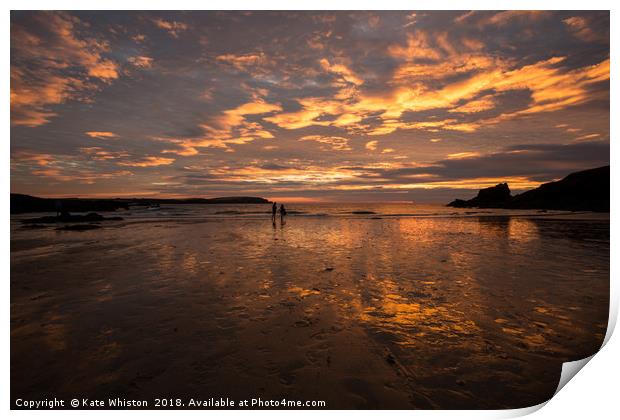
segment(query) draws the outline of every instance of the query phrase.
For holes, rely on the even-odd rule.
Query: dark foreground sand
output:
[[[503,217],[355,219],[300,217],[274,229],[269,220],[162,221],[145,223],[117,223],[94,231],[74,232],[14,230],[11,242],[11,398],[180,398],[206,399],[210,397],[325,400],[328,408],[519,408],[550,399],[557,385],[562,362],[584,357],[598,350],[606,330],[609,293],[609,222],[507,218]]]

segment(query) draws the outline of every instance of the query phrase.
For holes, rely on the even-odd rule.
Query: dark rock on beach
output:
[[[475,198],[468,200],[457,199],[448,204],[448,206],[462,208],[473,208],[535,209],[581,211],[609,212],[610,206],[610,166],[606,166],[573,173],[558,181],[543,184],[536,188],[511,197],[509,186],[505,183],[481,190]]]
[[[95,213],[89,213],[85,215],[77,215],[63,214],[59,216],[46,216],[35,218],[23,219],[20,223],[27,224],[44,224],[67,223],[101,222],[102,221],[119,221],[124,219],[120,217],[105,217]]]

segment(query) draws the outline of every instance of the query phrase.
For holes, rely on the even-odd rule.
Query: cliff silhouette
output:
[[[605,212],[609,212],[610,206],[610,165],[573,173],[558,181],[543,184],[536,188],[514,196],[511,195],[508,184],[504,183],[488,188],[482,189],[475,198],[468,200],[457,199],[448,204],[448,206],[462,208],[472,208],[537,209]]]

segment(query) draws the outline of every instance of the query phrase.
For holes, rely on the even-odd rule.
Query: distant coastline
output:
[[[27,213],[34,212],[54,212],[59,211],[59,205],[63,211],[74,212],[111,211],[122,209],[127,209],[131,206],[150,206],[166,204],[270,204],[269,200],[259,197],[237,196],[228,197],[208,198],[167,199],[159,198],[123,198],[101,199],[77,198],[44,198],[22,194],[11,193],[10,202],[10,210],[11,214]]]

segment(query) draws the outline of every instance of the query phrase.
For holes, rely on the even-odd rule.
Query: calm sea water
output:
[[[288,217],[320,217],[365,218],[440,217],[516,216],[526,217],[539,216],[543,217],[571,215],[573,218],[608,219],[610,215],[584,212],[490,209],[465,209],[453,208],[438,204],[385,203],[285,203]],[[261,219],[271,217],[271,204],[213,205],[192,204],[188,205],[170,205],[166,204],[159,207],[133,206],[128,210],[119,210],[115,212],[99,212],[106,216],[121,216],[127,220],[170,219],[232,218]],[[36,217],[45,214],[41,213],[31,213],[11,216],[11,220],[17,227],[21,219]]]
[[[211,397],[326,400],[329,408],[511,408],[538,404],[554,395],[563,362],[589,356],[599,348],[606,330],[609,299],[609,214],[462,209],[428,205],[357,203],[353,204],[289,204],[286,223],[270,221],[270,205],[165,205],[158,209],[137,208],[113,213],[125,220],[102,222],[102,229],[79,232],[42,228],[24,228],[19,220],[33,215],[11,216],[11,394],[25,398],[80,397],[100,398]]]

